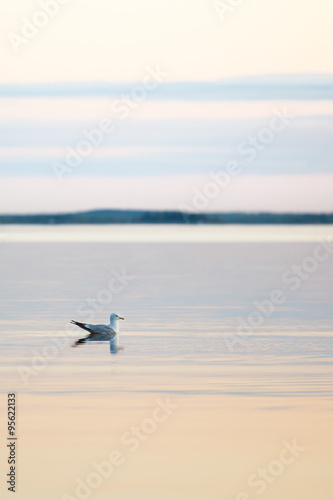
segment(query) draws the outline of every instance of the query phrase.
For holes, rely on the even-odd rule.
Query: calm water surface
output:
[[[127,461],[91,493],[92,498],[125,500],[134,498],[247,500],[255,498],[303,500],[332,498],[328,467],[331,450],[333,330],[332,298],[333,252],[320,260],[314,260],[319,241],[333,238],[333,227],[258,227],[123,227],[117,226],[79,227],[3,227],[1,246],[1,389],[3,393],[17,392],[19,408],[20,484],[17,498],[60,498],[65,492],[75,497],[76,478],[85,478],[92,470],[91,462],[101,460],[113,449],[122,447]],[[125,348],[115,356],[106,342],[71,348],[71,342],[81,336],[80,330],[68,327],[70,319],[105,324],[113,310],[125,317],[119,344]],[[134,454],[121,443],[121,434],[152,414],[158,398],[170,398],[178,407],[166,422],[158,426]],[[306,449],[297,460],[266,485],[264,496],[247,482],[251,474],[278,458],[284,441],[296,440]],[[272,308],[267,304],[274,289],[284,299]],[[294,266],[300,266],[302,275],[296,280]]]

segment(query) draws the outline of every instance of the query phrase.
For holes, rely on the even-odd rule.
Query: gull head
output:
[[[118,314],[114,313],[113,312],[110,316],[110,321],[111,323],[115,321],[122,320],[124,320],[124,318],[119,316]]]

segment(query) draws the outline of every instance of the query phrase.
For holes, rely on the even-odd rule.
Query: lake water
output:
[[[246,500],[261,498],[269,500],[331,500],[332,424],[333,226],[107,226],[2,226],[0,247],[1,287],[1,426],[5,434],[7,393],[17,393],[17,499],[81,499]],[[108,323],[110,312],[122,315],[120,344],[124,349],[113,355],[107,342],[71,347],[72,342],[85,332],[69,324],[71,319],[94,323]],[[3,477],[7,474],[7,448],[1,446],[1,498],[11,498]]]

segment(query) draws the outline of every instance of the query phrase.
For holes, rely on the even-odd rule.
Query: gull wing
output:
[[[86,338],[97,340],[98,337],[102,340],[108,340],[113,339],[116,335],[116,331],[115,333],[114,329],[109,326],[100,324],[100,325],[85,324],[72,320],[71,323],[89,332],[91,334]]]
[[[86,325],[87,329],[91,332],[89,336],[90,338],[96,335],[110,338],[111,339],[115,337],[116,333],[112,327],[105,325]]]

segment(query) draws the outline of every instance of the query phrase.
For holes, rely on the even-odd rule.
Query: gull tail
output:
[[[75,325],[89,332],[90,334],[90,331],[86,324],[72,320],[71,321],[70,323]]]
[[[82,339],[78,339],[73,345],[72,343],[72,347],[77,347],[78,345],[86,343],[86,338],[80,338]]]
[[[82,328],[85,328],[85,324],[84,324],[80,322],[74,321],[76,320],[71,320],[71,322],[69,323],[74,324]]]
[[[86,325],[80,322],[76,322],[78,321],[71,320],[71,324],[73,324],[89,332],[89,330],[86,326]],[[87,338],[80,338],[71,346],[73,347],[77,347],[78,345],[86,343]]]

